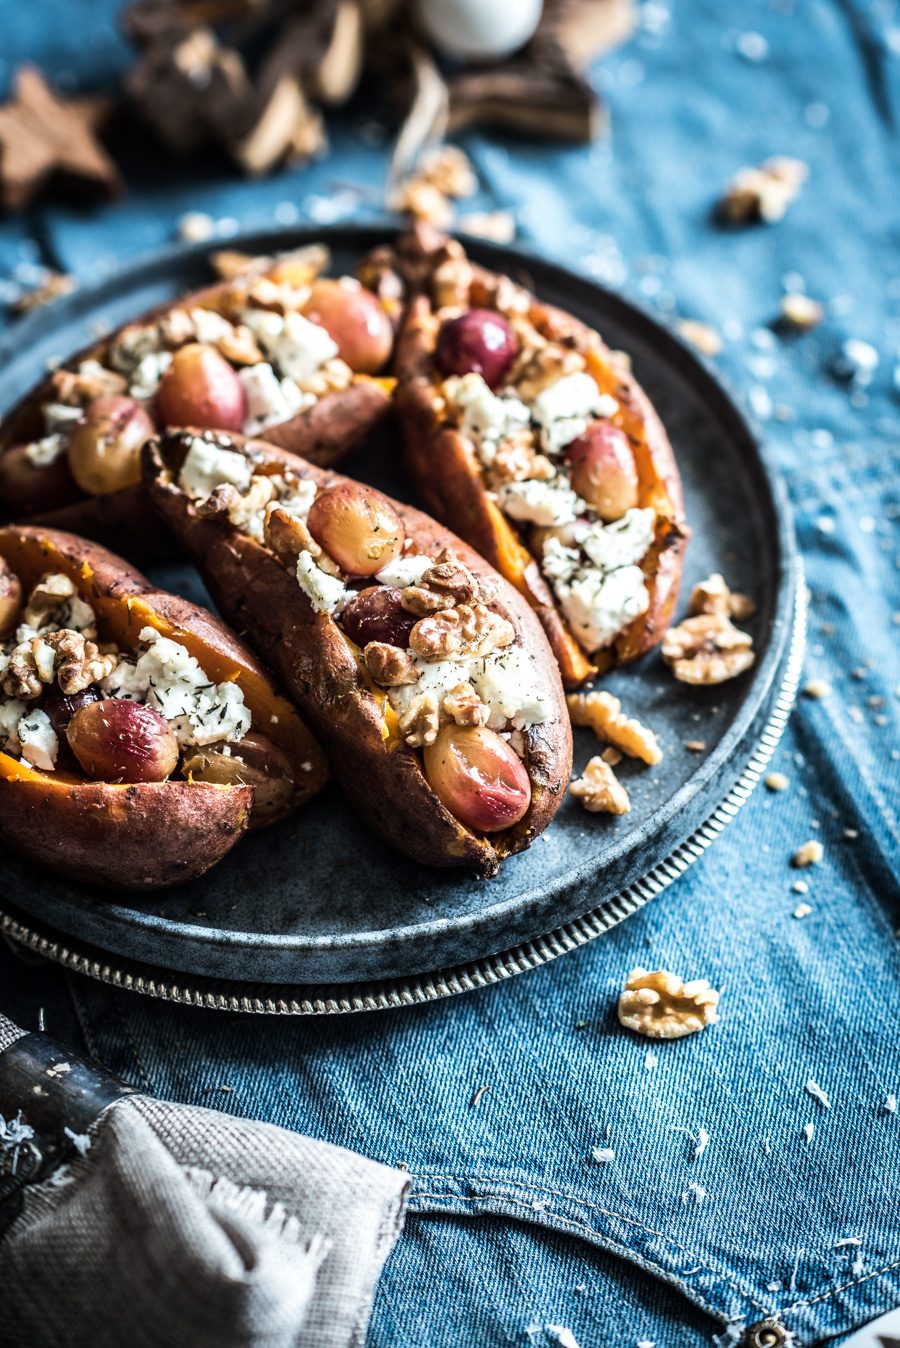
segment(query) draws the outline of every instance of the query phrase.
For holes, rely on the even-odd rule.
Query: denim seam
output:
[[[136,1044],[123,1013],[118,999],[114,992],[113,999],[119,1020],[126,1037],[137,1066],[143,1084],[148,1094],[154,1094],[153,1089],[141,1058]]]
[[[513,1187],[532,1192],[543,1192],[550,1193],[567,1201],[620,1221],[636,1229],[661,1239],[697,1262],[752,1305],[765,1314],[771,1314],[770,1310],[732,1280],[726,1273],[709,1263],[690,1249],[661,1231],[647,1226],[612,1210],[540,1185],[527,1185],[520,1182],[500,1180],[487,1180],[483,1177],[470,1177],[500,1186]],[[413,1197],[424,1197],[440,1199],[458,1198],[462,1201],[489,1202],[493,1196],[471,1199],[462,1195],[421,1193],[414,1193]],[[451,1176],[413,1174],[413,1178],[444,1180],[460,1183],[471,1182],[466,1178]],[[592,1228],[573,1221],[557,1213],[551,1213],[553,1217],[595,1235],[601,1234]],[[520,1200],[512,1199],[500,1199],[525,1207],[534,1215],[534,1209]],[[629,1248],[604,1236],[625,1251]]]
[[[868,1281],[900,1266],[900,1257],[892,1262],[868,1273],[865,1276],[804,1301],[797,1302],[777,1312],[777,1316],[784,1316],[792,1313],[797,1310],[823,1302],[838,1294]]]
[[[557,1213],[545,1213],[560,1224],[602,1240],[604,1244],[621,1252],[635,1262],[662,1276],[664,1280],[685,1290],[682,1279],[641,1256],[608,1234],[602,1234],[589,1226]],[[486,1205],[492,1202],[500,1202],[526,1209],[534,1218],[534,1209],[522,1200],[508,1197],[493,1198],[461,1197],[455,1195],[421,1192],[412,1194],[411,1202],[419,1197],[445,1202],[457,1198],[463,1202]],[[765,1307],[745,1294],[725,1276],[701,1260],[701,1264],[723,1281],[744,1299],[766,1315],[770,1314]],[[726,1321],[727,1317],[720,1308],[715,1307],[692,1288],[687,1288],[689,1297],[714,1317]]]

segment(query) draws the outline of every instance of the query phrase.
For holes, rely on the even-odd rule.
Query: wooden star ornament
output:
[[[107,118],[111,107],[110,100],[92,97],[61,98],[53,91],[38,68],[25,65],[14,74],[12,99],[0,108],[0,203],[7,212],[22,210],[54,179],[107,199],[122,196],[122,182],[118,169],[97,138],[99,128]]]

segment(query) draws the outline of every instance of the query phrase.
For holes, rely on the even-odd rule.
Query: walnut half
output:
[[[615,776],[611,765],[599,756],[595,756],[588,763],[581,777],[572,782],[569,789],[571,795],[580,801],[585,809],[593,813],[610,813],[616,815],[622,815],[630,811],[630,802],[627,792]]]
[[[720,613],[691,616],[665,634],[661,646],[662,658],[672,669],[677,680],[696,685],[717,684],[735,677],[751,667],[755,658],[750,635],[734,627],[727,615]]]
[[[661,762],[662,754],[655,734],[635,719],[629,718],[621,712],[621,702],[607,691],[592,691],[586,694],[573,694],[566,697],[572,725],[591,727],[599,739],[614,746],[629,756],[639,758],[651,765]]]
[[[452,658],[481,658],[493,650],[510,645],[515,639],[515,631],[511,623],[480,603],[472,605],[464,604],[421,619],[415,624],[410,635],[410,646],[417,655],[430,661]]]
[[[699,979],[684,983],[674,974],[665,970],[649,971],[637,966],[629,975],[618,1003],[618,1018],[623,1026],[647,1037],[662,1039],[682,1038],[718,1021],[717,1005],[721,994],[711,988],[707,980]]]
[[[366,666],[374,681],[381,687],[393,687],[413,684],[418,681],[420,674],[405,650],[385,642],[371,641],[365,646],[363,654]]]
[[[720,573],[713,573],[706,580],[694,586],[689,603],[689,616],[696,616],[702,614],[720,614],[743,621],[752,616],[756,610],[756,603],[747,596],[739,593],[732,592]]]

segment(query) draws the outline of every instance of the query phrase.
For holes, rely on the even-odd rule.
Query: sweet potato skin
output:
[[[179,781],[122,785],[89,781],[65,772],[43,773],[0,752],[0,837],[14,850],[68,878],[107,887],[153,889],[194,879],[229,852],[252,819],[253,787]],[[234,679],[241,685],[255,725],[279,743],[294,764],[296,785],[289,808],[297,808],[323,786],[328,777],[324,753],[292,705],[276,691],[271,676],[253,652],[218,617],[180,597],[157,590],[141,572],[98,545],[66,533],[27,526],[0,528],[0,556],[5,557],[27,591],[47,571],[66,573],[96,612],[101,639],[113,640],[126,649],[137,645],[141,629],[147,625],[183,643],[217,682]]]
[[[680,479],[671,446],[657,413],[630,371],[582,322],[533,298],[528,316],[535,327],[548,339],[571,341],[587,352],[587,368],[603,391],[615,395],[620,407],[616,420],[632,443],[638,471],[640,504],[655,506],[658,516],[657,535],[644,564],[651,601],[648,611],[628,625],[608,649],[595,654],[591,663],[572,636],[535,561],[530,571],[518,535],[488,498],[474,449],[466,437],[444,422],[441,407],[436,402],[432,357],[434,330],[428,259],[440,257],[447,238],[422,230],[398,242],[398,264],[413,290],[396,348],[394,367],[398,380],[395,402],[403,430],[407,470],[416,488],[437,516],[456,530],[526,595],[537,613],[559,663],[565,687],[577,686],[599,670],[633,661],[654,648],[668,627],[677,601],[684,551],[690,534],[685,523]],[[471,292],[473,306],[489,305],[499,279],[483,268],[472,267]]]
[[[335,775],[359,813],[391,844],[425,865],[467,868],[486,877],[496,874],[503,858],[526,847],[548,825],[563,797],[571,773],[571,730],[553,657],[529,606],[468,547],[420,511],[392,502],[419,551],[432,555],[449,546],[476,575],[497,579],[502,589],[491,607],[510,619],[535,660],[538,674],[553,702],[553,718],[529,732],[528,763],[533,791],[532,805],[521,823],[501,834],[480,838],[464,827],[446,810],[427,782],[416,754],[389,730],[394,713],[387,707],[385,693],[371,684],[358,650],[327,614],[316,614],[294,580],[269,551],[221,520],[199,515],[193,503],[173,484],[171,467],[178,460],[177,436],[144,446],[145,476],[155,502],[198,566],[217,604],[233,624],[246,631],[304,711],[325,746]],[[283,472],[286,468],[327,488],[348,480],[259,442],[228,437],[229,445],[258,456],[258,471]]]
[[[71,881],[109,889],[147,891],[170,887],[197,878],[222,859],[239,840],[249,823],[254,788],[178,781],[121,785],[98,782],[54,780],[52,774],[17,775],[22,765],[0,753],[0,841],[26,859]]]
[[[0,519],[17,518],[25,522],[71,531],[110,547],[145,558],[171,554],[174,540],[162,530],[141,486],[93,498],[82,492],[71,477],[57,466],[34,471],[26,502],[16,508],[3,500],[0,486]],[[336,463],[352,453],[391,409],[393,380],[358,375],[347,389],[327,393],[291,420],[265,430],[261,437],[324,466]],[[44,434],[40,406],[50,398],[53,375],[49,375],[14,406],[0,425],[0,458],[17,445],[33,441]],[[225,280],[148,311],[128,321],[128,327],[157,321],[173,308],[203,307],[226,312],[225,299],[234,282]],[[93,359],[106,364],[109,351],[120,329],[72,356],[62,368],[75,369],[83,361]]]

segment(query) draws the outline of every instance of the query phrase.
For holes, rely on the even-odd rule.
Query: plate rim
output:
[[[756,789],[782,738],[797,699],[806,647],[808,599],[801,556],[794,560],[794,602],[790,634],[782,677],[764,729],[742,772],[716,808],[694,832],[640,878],[596,908],[542,936],[494,954],[427,973],[353,983],[305,984],[246,983],[191,974],[180,974],[109,953],[75,938],[63,937],[64,945],[48,926],[29,917],[25,921],[0,895],[0,937],[66,969],[114,988],[177,1005],[242,1014],[292,1016],[343,1015],[424,1005],[493,985],[553,961],[592,942],[635,913],[683,875],[733,821]]]
[[[777,527],[779,569],[774,574],[774,612],[765,656],[752,675],[752,688],[711,753],[670,797],[663,801],[637,829],[622,833],[603,858],[608,867],[659,833],[707,787],[717,774],[726,771],[770,695],[790,637],[797,552],[791,512],[783,479],[766,452],[764,440],[743,399],[726,384],[719,371],[697,354],[662,316],[569,267],[529,251],[465,237],[466,248],[473,256],[507,272],[531,268],[552,284],[582,284],[597,295],[612,318],[637,328],[644,342],[664,341],[662,356],[680,376],[695,384],[700,377],[704,401],[712,406],[713,415],[737,427],[754,445]],[[356,932],[344,937],[245,933],[166,919],[113,902],[106,911],[123,927],[133,932],[155,928],[173,942],[185,938],[195,947],[221,951],[224,959],[248,948],[284,952],[286,957],[358,958],[390,942],[433,940],[447,933],[473,934],[485,920],[502,922],[523,907],[530,910],[547,892],[539,885],[449,920],[437,918],[385,932]],[[225,240],[172,246],[136,258],[14,326],[17,350],[44,339],[68,313],[75,319],[110,301],[140,276],[165,278],[168,268],[194,261],[203,266],[218,242],[227,247],[263,251],[315,241],[358,251],[402,233],[395,222],[365,221],[315,227],[302,225],[248,230]],[[596,860],[585,861],[557,881],[552,890],[560,901],[582,889],[596,875]],[[0,338],[0,360],[10,353],[11,337]],[[211,979],[212,975],[180,972],[181,976]]]

